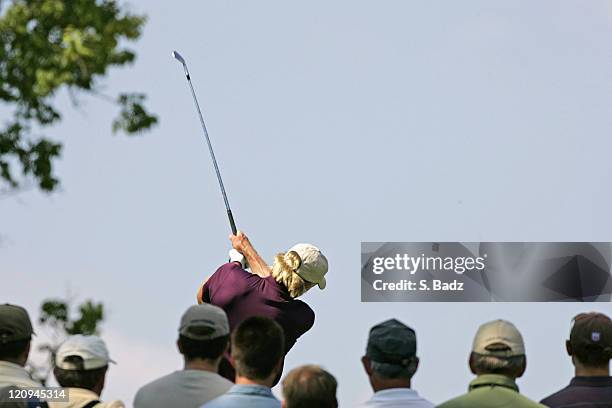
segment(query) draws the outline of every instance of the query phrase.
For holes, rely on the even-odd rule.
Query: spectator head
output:
[[[370,383],[375,391],[391,388],[410,387],[410,382],[418,367],[419,360],[416,355],[417,345],[415,331],[396,319],[391,319],[374,326],[369,333],[366,354],[362,359],[363,366],[370,379]]]
[[[26,310],[19,306],[8,304],[4,304],[0,306],[0,361],[7,361],[24,366],[28,358],[30,347],[31,336],[34,334],[31,322],[28,314]]]
[[[104,387],[105,377],[109,363],[115,363],[109,356],[108,350],[103,340],[96,336],[72,335],[59,348],[56,353],[54,373],[56,379],[60,386],[65,387],[80,388],[90,390],[99,395]]]
[[[230,330],[228,320],[225,312],[220,308],[210,304],[204,303],[197,305],[191,306],[182,316],[179,329],[179,337],[177,341],[177,345],[180,352],[184,357],[186,363],[201,360],[207,361],[215,366],[219,364],[220,359],[228,347]]]
[[[233,332],[231,339],[231,349],[232,357],[236,371],[236,378],[240,377],[269,386],[273,384],[282,366],[285,348],[283,330],[279,324],[269,318],[261,317],[250,317],[239,324]]]
[[[600,313],[592,312],[590,313],[581,313],[574,318],[569,340],[566,343],[567,352],[571,356],[575,365],[580,365],[587,368],[602,369],[608,369],[610,360],[612,357],[612,320],[607,315]]]
[[[481,325],[475,336],[469,362],[472,372],[477,375],[490,374],[499,374],[514,379],[522,376],[526,368],[526,362],[524,342],[520,333],[516,327],[510,322],[503,320],[496,320]]]
[[[338,408],[337,398],[336,400],[337,381],[330,373],[318,366],[312,365],[306,365],[295,369],[288,373],[282,382],[284,399],[283,404],[283,408],[308,408],[312,407],[323,408]]]
[[[281,253],[276,256],[272,268],[272,275],[276,281],[284,285],[292,298],[296,298],[302,295],[317,284],[320,289],[324,289],[326,285],[325,275],[328,270],[328,263],[326,258],[317,247],[310,244],[297,244],[291,248],[285,253]]]

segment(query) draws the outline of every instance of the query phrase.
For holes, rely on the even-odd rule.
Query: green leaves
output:
[[[61,300],[48,300],[42,303],[41,310],[40,323],[57,331],[63,332],[67,335],[73,335],[77,334],[90,335],[98,334],[98,325],[104,320],[104,311],[102,303],[95,303],[89,300],[80,305],[78,317],[74,318],[70,318],[70,306],[68,302]]]
[[[96,87],[111,67],[124,66],[133,62],[136,56],[132,50],[122,47],[126,42],[140,38],[146,17],[125,12],[114,0],[14,0],[6,4],[0,15],[0,100],[5,102],[14,109],[13,121],[0,131],[0,181],[14,188],[19,186],[21,178],[15,175],[15,169],[21,167],[23,177],[33,177],[43,191],[52,191],[60,182],[53,174],[53,162],[61,153],[61,144],[42,137],[32,137],[31,127],[43,128],[61,120],[61,115],[53,105],[53,98],[61,88],[69,88],[71,92],[81,92],[97,95]],[[120,107],[119,117],[112,122],[113,133],[120,130],[131,135],[152,128],[158,121],[157,117],[147,112],[144,106],[145,96],[141,94],[122,93],[114,102]]]
[[[148,114],[142,104],[145,98],[144,94],[121,94],[117,100],[118,103],[121,107],[119,118],[115,119],[113,123],[113,132],[117,132],[118,130],[122,130],[129,134],[133,134],[150,128],[155,125],[158,121],[156,116]]]
[[[52,174],[52,160],[60,156],[61,150],[61,144],[42,138],[33,142],[24,139],[23,134],[28,132],[30,129],[25,129],[21,123],[17,122],[8,126],[6,130],[0,133],[0,177],[13,188],[20,186],[11,171],[11,164],[18,163],[21,167],[23,176],[31,175],[37,182],[40,189],[44,191],[52,191],[59,182]]]

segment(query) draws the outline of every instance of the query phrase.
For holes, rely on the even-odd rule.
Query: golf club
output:
[[[199,105],[191,80],[187,65],[184,59],[177,51],[173,51],[172,56],[182,64],[191,92],[200,120],[201,124],[206,140],[221,190],[230,224],[233,235],[236,235],[237,230],[226,193],[224,186],[218,166],[203,117]]]

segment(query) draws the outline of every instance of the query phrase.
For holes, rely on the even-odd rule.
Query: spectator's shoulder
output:
[[[163,393],[165,384],[167,383],[169,379],[174,373],[171,373],[164,376],[154,380],[144,385],[138,389],[134,398],[134,407],[143,406],[143,407],[148,403],[147,399],[151,397],[150,396],[162,391]]]
[[[563,399],[563,398],[568,391],[569,386],[564,388],[556,392],[541,400],[540,403],[541,404],[547,407],[551,407],[553,408],[562,404],[557,400]]]
[[[202,405],[200,408],[217,408],[223,406],[221,405],[224,398],[224,395],[222,395]]]
[[[526,408],[528,407],[531,408],[546,408],[546,406],[542,404],[530,399],[522,394],[519,394],[519,397],[522,401],[522,406]]]
[[[464,408],[470,407],[470,403],[467,399],[468,394],[464,394],[459,396],[445,402],[437,406],[437,408]]]

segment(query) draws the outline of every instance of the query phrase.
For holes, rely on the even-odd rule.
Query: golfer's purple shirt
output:
[[[208,280],[203,286],[202,301],[221,307],[227,314],[231,331],[246,318],[254,316],[263,316],[273,319],[282,326],[285,334],[285,354],[292,348],[298,338],[313,326],[315,317],[313,310],[305,303],[300,300],[292,299],[284,286],[276,282],[272,276],[263,278],[242,269],[239,263],[233,262],[222,265]]]

